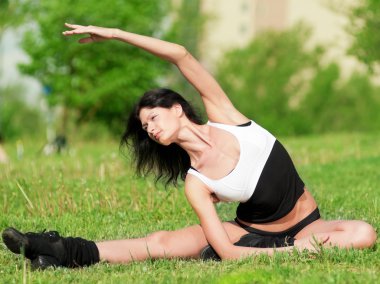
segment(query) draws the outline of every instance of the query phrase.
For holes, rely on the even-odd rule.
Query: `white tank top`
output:
[[[235,168],[226,176],[217,180],[209,178],[192,168],[188,169],[188,173],[193,175],[200,179],[221,201],[235,201],[244,202],[248,200],[253,194],[261,174],[275,142],[276,138],[266,130],[251,120],[250,126],[241,126],[227,125],[219,123],[207,122],[208,125],[222,129],[230,133],[236,137],[240,146],[240,156]]]

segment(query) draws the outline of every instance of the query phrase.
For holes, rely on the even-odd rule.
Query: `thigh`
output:
[[[177,257],[188,257],[195,258],[199,257],[200,253],[203,249],[208,243],[203,231],[200,225],[195,225],[189,227],[173,231],[162,232],[161,240],[161,244],[166,248],[166,252],[170,255]],[[233,221],[229,222],[224,222],[223,225],[232,243],[236,242],[244,235],[248,233]]]
[[[344,230],[346,226],[346,221],[337,220],[327,221],[322,219],[318,219],[308,225],[299,232],[297,234],[295,237],[298,239],[305,238],[312,235],[322,233],[328,233],[336,231]]]

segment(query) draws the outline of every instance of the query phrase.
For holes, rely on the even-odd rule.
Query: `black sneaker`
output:
[[[200,258],[203,260],[210,260],[217,261],[221,261],[221,259],[214,249],[209,245],[205,247],[204,247],[200,254]]]
[[[53,267],[62,266],[65,254],[65,252],[62,239],[57,231],[53,231],[37,233],[29,232],[24,234],[13,228],[8,228],[3,231],[2,235],[3,241],[9,250],[17,254],[23,254],[24,256],[32,261],[32,268],[37,269],[35,268],[44,269],[53,266]]]
[[[44,255],[40,255],[35,258],[35,259],[31,261],[31,264],[32,270],[45,269],[51,267],[57,267],[62,266],[57,259],[57,258],[50,256]]]

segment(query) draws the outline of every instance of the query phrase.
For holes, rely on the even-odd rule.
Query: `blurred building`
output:
[[[313,28],[313,36],[308,44],[313,45],[317,43],[328,46],[327,60],[333,59],[339,63],[342,68],[343,76],[347,76],[355,69],[360,68],[360,63],[353,57],[346,55],[346,50],[350,44],[350,36],[345,32],[348,22],[348,20],[343,13],[336,12],[336,8],[348,7],[357,1],[351,0],[247,0],[201,0],[201,12],[208,16],[207,24],[205,28],[205,34],[201,46],[202,61],[209,69],[214,69],[216,62],[225,51],[234,47],[241,47],[245,45],[259,33],[268,29],[282,30],[288,28],[301,21]]]

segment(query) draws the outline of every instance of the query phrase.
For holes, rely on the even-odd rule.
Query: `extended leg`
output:
[[[22,253],[31,260],[34,267],[43,269],[52,266],[80,267],[93,264],[101,260],[113,263],[126,263],[135,260],[144,260],[150,258],[169,258],[174,257],[193,258],[197,258],[204,247],[208,244],[202,229],[198,224],[190,227],[174,231],[161,231],[153,233],[144,238],[108,241],[95,243],[81,238],[62,237],[56,232],[28,233],[22,233],[12,227],[3,231],[3,241],[10,250],[15,253]],[[239,240],[239,238],[247,232],[235,224],[228,222],[223,223],[223,224],[232,242]]]
[[[208,244],[202,229],[199,225],[189,227],[174,231],[159,231],[151,234],[144,238],[119,240],[100,242],[97,243],[101,260],[107,261],[113,263],[124,263],[136,260],[144,260],[148,258],[171,258],[175,257],[188,258],[199,258],[201,250]],[[232,222],[225,222],[223,224],[230,238],[231,242],[235,242],[241,238],[246,232],[244,229]]]

